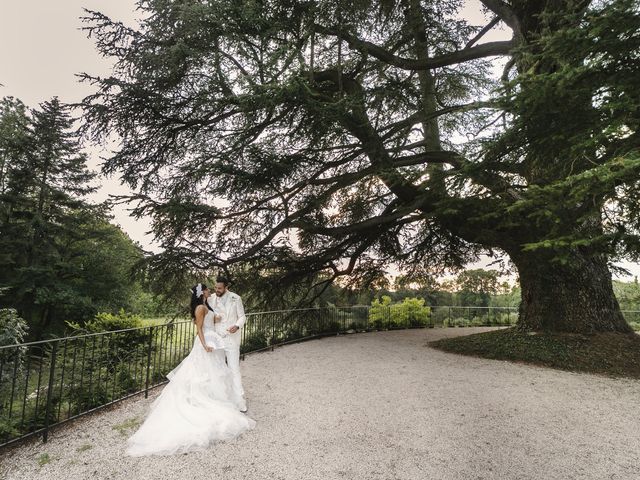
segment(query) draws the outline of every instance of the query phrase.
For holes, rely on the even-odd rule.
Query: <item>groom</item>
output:
[[[241,331],[246,319],[241,297],[227,289],[229,282],[225,277],[220,276],[216,279],[215,292],[215,296],[210,296],[207,300],[212,308],[218,311],[222,311],[224,315],[220,323],[216,323],[216,330],[223,336],[224,344],[224,352],[227,364],[232,372],[234,392],[242,399],[240,407],[240,412],[246,412],[247,408],[242,385],[239,360],[240,360]]]

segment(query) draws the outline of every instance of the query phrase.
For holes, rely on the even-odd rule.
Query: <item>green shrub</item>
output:
[[[18,345],[24,342],[28,330],[28,326],[25,320],[20,317],[15,309],[9,308],[0,309],[0,346],[13,345]],[[13,375],[13,371],[16,367],[15,362],[18,362],[17,368],[18,372],[22,370],[26,353],[26,347],[16,347],[7,349],[0,350],[0,364],[2,364],[2,370],[1,375],[3,379],[9,378],[9,375]]]
[[[93,319],[88,321],[83,325],[72,322],[67,322],[67,325],[71,327],[75,333],[96,333],[144,327],[144,325],[140,316],[128,313],[121,309],[117,314],[113,314],[106,312],[98,313]]]
[[[266,332],[259,331],[245,337],[243,342],[241,346],[241,353],[246,353],[262,349],[268,347],[269,345]]]
[[[426,326],[430,321],[431,308],[425,305],[425,299],[421,298],[410,298],[406,297],[400,304],[396,304],[391,307],[391,316],[393,323],[399,326],[404,326],[415,327]]]
[[[14,347],[0,350],[0,366],[1,364],[0,376],[2,380],[0,383],[0,413],[4,404],[10,401],[14,373],[20,376],[25,369],[25,363],[27,352],[27,347],[21,346]],[[28,326],[25,320],[20,317],[15,309],[10,308],[0,309],[0,345],[18,345],[23,343],[28,330]],[[0,419],[0,438],[6,438],[14,432],[15,426],[11,419]]]
[[[4,417],[0,417],[0,441],[5,441],[14,438],[20,434],[20,419],[18,415],[8,418]]]
[[[388,328],[390,324],[390,317],[391,297],[384,295],[381,299],[375,298],[372,302],[369,312],[369,322],[371,327],[378,329]]]
[[[430,321],[435,325],[440,325],[447,326],[446,324],[449,318],[450,313],[450,309],[448,307],[440,308],[434,307],[431,312]]]
[[[0,345],[15,345],[23,343],[28,330],[27,322],[19,316],[16,310],[12,308],[0,308]]]
[[[73,329],[75,334],[92,333],[117,332],[105,336],[99,340],[100,347],[93,358],[94,368],[105,366],[110,372],[114,371],[120,363],[132,362],[147,354],[150,330],[142,327],[143,323],[139,316],[127,313],[123,309],[116,315],[109,313],[100,313],[82,326],[76,323],[66,322]],[[152,342],[152,351],[156,350],[160,340],[160,335],[169,335],[171,331],[167,329],[154,329],[154,338]],[[86,340],[90,342],[98,342],[97,337]],[[135,348],[144,344],[145,348]],[[162,343],[166,343],[166,339],[162,339]],[[127,330],[121,332],[118,330]]]
[[[301,330],[296,326],[292,326],[282,331],[279,337],[280,341],[285,342],[294,340],[299,339],[303,337]]]
[[[115,372],[115,379],[117,387],[116,396],[120,396],[125,394],[134,392],[141,388],[139,381],[135,379],[131,373],[130,368],[128,368],[124,365],[119,365]]]
[[[405,298],[401,303],[392,304],[390,296],[383,296],[382,299],[375,298],[372,303],[369,313],[369,321],[371,327],[378,329],[415,327],[430,325],[431,308],[425,305],[425,300],[421,298]]]
[[[463,317],[450,317],[452,318],[447,318],[443,320],[443,326],[446,327],[459,327],[464,326],[467,322],[467,318]]]
[[[68,400],[71,405],[72,412],[83,412],[103,405],[109,402],[111,399],[108,389],[104,384],[98,385],[79,385],[79,384],[70,387],[67,392]]]
[[[322,322],[320,329],[319,328],[320,333],[338,333],[341,329],[341,324],[340,322],[335,320],[330,320],[332,321],[328,321]]]

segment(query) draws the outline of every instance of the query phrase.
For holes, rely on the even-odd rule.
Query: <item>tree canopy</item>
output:
[[[519,274],[522,286],[521,328],[628,331],[612,291],[609,263],[621,256],[638,259],[639,138],[640,16],[637,0],[539,2],[482,0],[487,23],[475,26],[459,14],[465,2],[416,0],[368,2],[336,0],[308,2],[270,1],[208,2],[149,0],[138,3],[143,17],[138,27],[126,26],[97,12],[87,13],[87,29],[101,53],[116,60],[112,76],[84,76],[97,90],[83,102],[88,132],[97,141],[116,134],[122,142],[105,164],[105,172],[116,172],[138,192],[131,197],[138,215],[149,215],[163,252],[151,259],[152,266],[164,275],[176,270],[221,268],[271,281],[272,288],[292,284],[319,290],[340,276],[361,287],[378,281],[392,262],[406,274],[419,277],[462,266],[482,252],[506,252]],[[498,25],[506,26],[512,37],[503,41],[484,41],[484,35]],[[503,73],[495,75],[496,62],[503,62]]]

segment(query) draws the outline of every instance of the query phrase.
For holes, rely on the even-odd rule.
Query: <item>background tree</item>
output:
[[[474,269],[462,272],[457,276],[456,281],[459,297],[462,305],[469,305],[486,307],[490,305],[491,297],[497,295],[500,288],[498,278],[499,273],[493,270]]]
[[[21,247],[21,242],[27,235],[27,223],[21,220],[19,213],[27,199],[23,193],[23,184],[27,182],[23,174],[29,142],[29,119],[26,107],[22,102],[11,97],[4,97],[0,102],[0,229],[0,262],[4,268],[0,271],[0,275],[4,281],[8,275],[8,268],[12,263],[12,252]]]
[[[383,277],[392,262],[409,275],[459,268],[482,252],[506,252],[519,275],[522,288],[519,328],[578,332],[629,331],[613,293],[608,264],[622,255],[638,258],[639,107],[640,47],[638,2],[628,0],[539,2],[482,0],[488,19],[484,26],[471,25],[459,16],[463,1],[428,1],[206,2],[152,0],[139,3],[143,19],[135,30],[93,11],[86,18],[100,53],[115,58],[114,74],[105,78],[85,76],[97,89],[83,104],[94,140],[114,134],[122,138],[119,150],[105,163],[105,172],[118,172],[138,193],[136,214],[152,216],[155,235],[165,252],[153,259],[155,269],[233,269],[235,264],[251,270],[275,291],[288,284],[309,286],[316,294],[337,278],[346,277],[351,284],[364,287]],[[483,42],[484,34],[501,23],[512,32],[511,40]],[[505,61],[503,77],[494,79],[492,57]]]
[[[62,333],[66,320],[83,321],[91,319],[99,310],[112,311],[130,307],[133,283],[131,268],[144,257],[142,250],[117,227],[109,223],[108,206],[89,204],[84,197],[94,189],[90,183],[94,176],[88,169],[68,107],[54,99],[31,111],[15,99],[5,98],[0,101],[0,251],[0,306],[15,308],[30,327],[29,333],[32,338],[39,338],[45,333]]]
[[[634,319],[636,323],[640,323],[640,285],[636,276],[632,282],[628,282],[614,281],[613,284],[614,291],[622,309],[632,311],[630,314]]]
[[[6,208],[9,198],[5,195],[10,186],[10,179],[12,179],[12,171],[18,167],[27,150],[28,128],[29,120],[26,107],[22,102],[12,97],[3,97],[0,101],[0,196],[3,202],[2,206]],[[11,212],[3,210],[2,213],[4,219]]]

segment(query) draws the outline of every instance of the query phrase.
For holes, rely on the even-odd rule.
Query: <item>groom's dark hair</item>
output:
[[[226,286],[224,287],[228,287],[230,283],[227,277],[220,275],[216,277],[216,283],[222,283]]]

